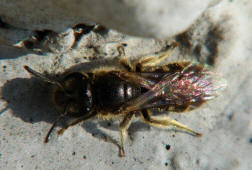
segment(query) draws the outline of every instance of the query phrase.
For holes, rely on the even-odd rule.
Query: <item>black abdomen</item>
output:
[[[93,100],[94,105],[99,109],[97,110],[108,112],[113,112],[117,110],[121,105],[127,101],[140,95],[141,94],[141,90],[139,86],[130,83],[120,79],[115,75],[111,73],[107,73],[96,77],[94,80],[92,88]]]

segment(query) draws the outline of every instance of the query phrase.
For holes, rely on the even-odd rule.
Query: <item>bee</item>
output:
[[[125,58],[121,58],[119,62],[123,69],[98,69],[88,72],[72,72],[58,80],[50,78],[34,70],[27,66],[23,67],[31,74],[44,80],[54,85],[53,99],[57,109],[62,113],[52,125],[45,138],[44,143],[47,143],[50,135],[58,122],[67,116],[74,118],[74,120],[63,127],[57,133],[62,134],[69,127],[96,117],[106,119],[122,117],[120,124],[120,134],[121,138],[120,145],[120,152],[121,156],[125,156],[124,144],[127,137],[127,130],[136,114],[139,114],[144,122],[152,126],[163,128],[173,127],[186,132],[194,136],[201,136],[202,134],[194,131],[185,125],[177,121],[172,119],[166,115],[162,116],[155,116],[152,114],[154,109],[164,112],[180,112],[189,111],[197,108],[207,101],[216,97],[221,90],[225,89],[226,85],[220,76],[210,71],[209,67],[192,62],[178,62],[165,64],[165,61],[176,45],[172,45],[169,49],[156,55],[150,55],[139,60],[131,61]]]

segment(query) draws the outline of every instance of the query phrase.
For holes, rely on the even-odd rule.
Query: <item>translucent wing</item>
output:
[[[215,98],[219,93],[221,91],[226,88],[226,83],[220,76],[215,73],[211,72],[205,67],[200,66],[195,64],[191,64],[184,68],[183,72],[178,72],[174,74],[163,77],[163,79],[150,90],[153,91],[155,96],[160,96],[165,99],[169,101],[169,100],[176,101],[176,104],[181,104],[185,102],[194,102],[199,99],[204,100],[209,100]]]
[[[160,81],[153,85],[153,81],[149,81],[149,80],[145,78],[142,84],[142,86],[149,89],[147,92],[136,98],[126,103],[121,107],[120,111],[128,112],[133,111],[140,110],[145,108],[149,108],[162,107],[172,105],[174,106],[187,105],[194,103],[205,101],[212,99],[219,95],[219,92],[226,88],[226,82],[218,75],[216,73],[210,72],[207,66],[202,66],[198,64],[193,64],[193,63],[186,66],[182,71],[171,74],[170,73],[164,74]],[[149,85],[143,85],[147,83]]]

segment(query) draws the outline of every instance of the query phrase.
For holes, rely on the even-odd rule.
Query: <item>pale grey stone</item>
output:
[[[107,0],[81,0],[83,1],[75,0],[61,0],[57,1],[45,0],[42,1],[38,0],[25,0],[21,1],[2,1],[0,8],[0,16],[4,22],[8,23],[16,27],[33,30],[42,30],[47,29],[59,32],[63,31],[68,28],[80,23],[97,23],[118,31],[124,33],[137,36],[162,38],[166,38],[181,32],[190,26],[202,13],[208,6],[208,5],[211,0],[159,0]]]
[[[161,40],[132,37],[109,29],[100,31],[91,30],[77,38],[74,33],[79,32],[70,24],[67,30],[63,27],[57,31],[49,30],[50,34],[42,38],[33,39],[38,28],[34,27],[20,29],[21,24],[13,25],[11,29],[1,28],[6,30],[1,33],[0,46],[0,169],[151,169],[167,169],[171,170],[184,169],[224,169],[247,170],[252,169],[251,159],[252,155],[251,149],[252,145],[252,76],[252,60],[251,56],[252,50],[251,22],[252,12],[252,4],[250,0],[230,1],[216,1],[187,29],[182,33],[168,40]],[[169,116],[187,125],[196,131],[204,134],[198,139],[182,132],[152,128],[136,119],[129,130],[132,141],[128,140],[125,145],[126,157],[120,159],[118,145],[120,140],[117,120],[108,127],[107,122],[91,121],[70,128],[61,136],[57,135],[58,125],[48,144],[44,145],[43,140],[47,132],[58,114],[52,103],[50,89],[47,83],[33,77],[24,70],[23,66],[27,65],[42,73],[46,72],[52,76],[63,72],[69,69],[86,71],[94,68],[108,66],[119,67],[117,58],[124,57],[136,59],[161,51],[172,41],[176,41],[178,45],[166,62],[194,61],[210,65],[214,71],[227,80],[227,87],[218,98],[209,102],[200,108],[184,114],[177,114],[169,113]],[[24,45],[19,48],[11,46],[19,41],[19,45],[30,40],[36,40],[37,45],[35,49]],[[124,46],[125,56],[121,55],[118,48]],[[166,150],[166,144],[170,144],[170,149]]]

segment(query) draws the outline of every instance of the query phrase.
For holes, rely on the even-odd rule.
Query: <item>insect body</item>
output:
[[[50,79],[26,66],[25,69],[32,74],[42,79],[55,85],[55,89],[53,94],[55,105],[62,113],[58,119],[54,123],[45,138],[45,143],[47,142],[50,134],[56,125],[56,123],[64,117],[69,116],[75,118],[73,121],[59,131],[61,135],[68,127],[95,117],[99,117],[107,119],[117,117],[123,117],[120,127],[121,139],[121,156],[125,156],[124,143],[127,137],[127,130],[136,114],[140,114],[143,121],[153,126],[166,128],[172,126],[185,131],[195,136],[201,136],[201,134],[194,131],[188,127],[166,116],[152,116],[152,109],[158,109],[162,111],[182,112],[194,109],[200,106],[204,102],[217,96],[219,91],[225,88],[225,84],[220,77],[210,71],[204,66],[189,62],[182,62],[167,64],[162,64],[171,51],[172,46],[168,51],[161,53],[157,56],[149,56],[132,63],[124,58],[120,60],[120,64],[125,68],[121,70],[109,69],[99,69],[92,72],[87,72],[83,73],[79,72],[70,73],[61,80]]]

